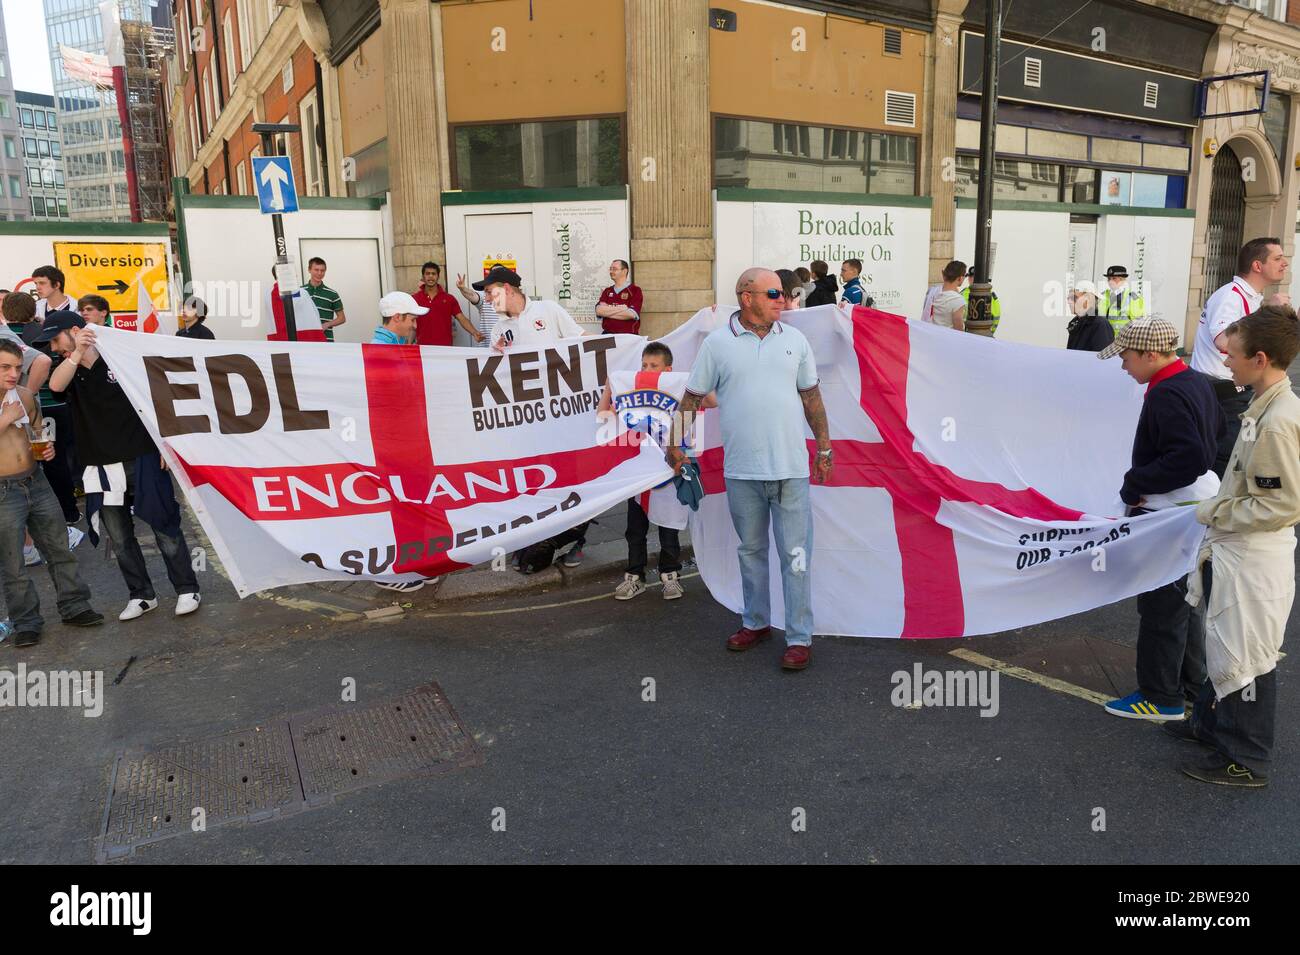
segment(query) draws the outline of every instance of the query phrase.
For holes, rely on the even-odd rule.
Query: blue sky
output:
[[[2,0],[9,52],[10,74],[16,89],[51,94],[53,89],[48,54],[48,41],[45,29],[44,9],[41,0]]]

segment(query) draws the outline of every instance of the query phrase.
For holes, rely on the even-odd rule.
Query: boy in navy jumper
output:
[[[1168,320],[1154,318],[1131,322],[1117,333],[1113,343],[1097,353],[1102,360],[1120,354],[1125,372],[1147,388],[1135,433],[1130,470],[1125,474],[1120,494],[1131,515],[1214,495],[1218,482],[1212,472],[1219,439],[1227,424],[1208,377],[1189,368],[1175,353],[1179,332]],[[1182,720],[1185,700],[1193,697],[1206,678],[1204,632],[1200,615],[1192,616],[1186,602],[1187,576],[1136,598],[1140,620],[1137,647],[1137,692],[1106,704],[1106,710],[1116,716],[1157,721]]]

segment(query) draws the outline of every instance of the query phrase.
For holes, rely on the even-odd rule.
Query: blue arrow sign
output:
[[[278,214],[298,211],[298,202],[290,158],[286,156],[253,157],[253,174],[258,196],[260,212],[264,214]]]

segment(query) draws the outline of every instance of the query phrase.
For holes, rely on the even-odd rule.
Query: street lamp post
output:
[[[982,84],[980,158],[977,207],[974,277],[971,286],[966,324],[967,331],[988,337],[992,336],[992,288],[990,278],[991,265],[992,209],[996,143],[998,76],[1001,24],[1001,0],[986,0],[983,75]]]

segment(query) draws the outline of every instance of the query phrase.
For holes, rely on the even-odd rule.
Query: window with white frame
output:
[[[235,171],[237,190],[237,194],[242,195],[248,194],[246,176],[246,171],[245,162],[242,160],[236,164]]]
[[[233,89],[238,73],[236,66],[236,61],[231,14],[227,9],[223,21],[223,42],[225,49],[225,55],[228,85]]]
[[[237,0],[236,13],[238,24],[241,69],[246,70],[253,57],[253,13],[251,0]]]
[[[300,113],[301,142],[303,152],[304,174],[306,181],[307,195],[318,196],[323,194],[322,181],[322,168],[316,136],[318,121],[318,104],[315,91],[311,91],[300,103],[299,109]]]
[[[294,70],[292,58],[285,63],[285,65],[282,70],[282,92],[288,94],[292,89],[294,82]]]
[[[175,27],[177,54],[182,72],[188,68],[188,33],[185,7],[183,3],[177,6],[175,17]]]
[[[203,101],[203,116],[204,124],[201,128],[205,136],[210,132],[211,128],[213,111],[212,106],[211,87],[207,80],[204,71],[200,68],[198,76],[199,84],[202,89]]]

